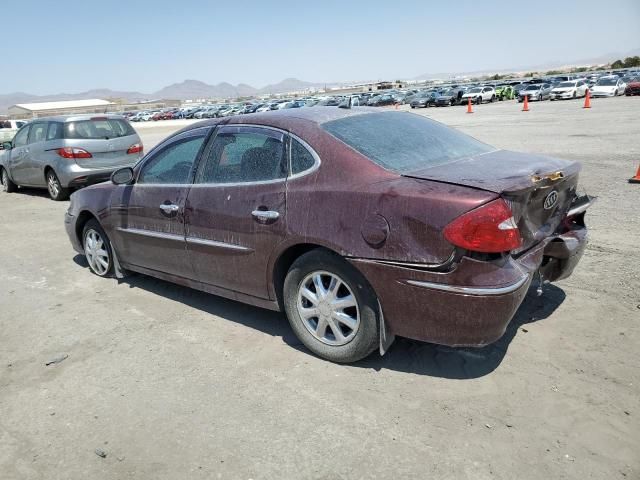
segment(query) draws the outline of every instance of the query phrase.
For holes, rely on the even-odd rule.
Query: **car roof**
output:
[[[374,113],[381,113],[380,109],[364,107],[357,107],[349,109],[336,107],[310,107],[312,108],[291,109],[277,110],[243,115],[236,117],[227,117],[224,119],[211,119],[191,125],[182,131],[184,131],[205,126],[211,126],[219,124],[224,120],[233,119],[234,123],[239,123],[272,125],[276,126],[288,121],[296,122],[298,120],[314,123],[318,125],[335,120]]]

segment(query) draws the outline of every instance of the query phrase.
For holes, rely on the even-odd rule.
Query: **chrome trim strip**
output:
[[[194,237],[186,237],[187,243],[220,248],[224,248],[232,250],[247,252],[253,251],[253,249],[239,245],[222,242]]]
[[[117,230],[122,232],[168,240],[181,241],[193,244],[208,246],[246,252],[252,252],[253,249],[239,245],[232,244],[211,240],[203,239],[195,237],[186,237],[182,235],[170,233],[160,232],[142,229],[117,227]]]
[[[171,233],[161,232],[143,229],[131,228],[117,227],[117,230],[122,232],[162,239],[177,241],[185,241],[184,235],[182,235]]]
[[[568,211],[566,216],[569,217],[577,215],[587,210],[590,206],[594,204],[596,200],[596,198],[592,198],[587,202],[572,209]]]
[[[529,275],[525,275],[513,284],[502,287],[468,287],[442,284],[438,283],[427,282],[411,280],[406,280],[406,283],[415,286],[445,291],[454,293],[470,295],[487,296],[502,295],[514,292],[524,285],[529,279]]]

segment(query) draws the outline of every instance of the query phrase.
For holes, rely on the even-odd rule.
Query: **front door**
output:
[[[140,168],[135,184],[118,187],[114,193],[111,207],[113,240],[120,262],[125,266],[129,265],[186,278],[193,278],[193,271],[187,256],[184,225],[184,207],[187,194],[192,181],[195,163],[210,128],[199,128],[171,138],[150,153]]]
[[[10,175],[14,182],[20,185],[28,184],[28,171],[27,167],[29,150],[28,145],[28,137],[30,126],[26,126],[17,132],[12,142],[13,146],[11,151],[7,154],[10,156],[8,167]]]
[[[37,122],[31,123],[28,139],[28,150],[25,159],[25,183],[34,186],[45,186],[46,182],[44,174],[44,164],[43,159],[46,146],[46,141],[48,122]]]
[[[267,273],[269,259],[277,244],[284,240],[286,233],[286,185],[287,167],[285,157],[285,134],[278,130],[249,126],[224,126],[219,129],[199,165],[194,184],[188,195],[186,206],[186,233],[187,247],[197,279],[202,282],[260,298],[269,298]]]

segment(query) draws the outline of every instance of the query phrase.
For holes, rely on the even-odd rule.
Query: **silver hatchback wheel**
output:
[[[60,191],[60,186],[57,178],[53,172],[50,172],[47,176],[47,185],[51,198],[55,198],[59,195]]]
[[[360,324],[360,312],[357,300],[352,291],[345,281],[334,273],[323,271],[314,271],[306,276],[299,285],[297,299],[297,310],[306,329],[318,340],[328,345],[337,346],[348,344],[356,335]]]
[[[86,231],[84,239],[84,249],[86,258],[93,272],[100,276],[106,275],[110,268],[110,258],[109,253],[106,247],[105,242],[100,233],[93,229],[90,229]]]

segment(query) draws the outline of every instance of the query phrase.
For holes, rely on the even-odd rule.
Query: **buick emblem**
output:
[[[553,190],[546,196],[543,205],[544,209],[548,210],[554,207],[556,204],[558,200],[558,192],[554,190]]]

